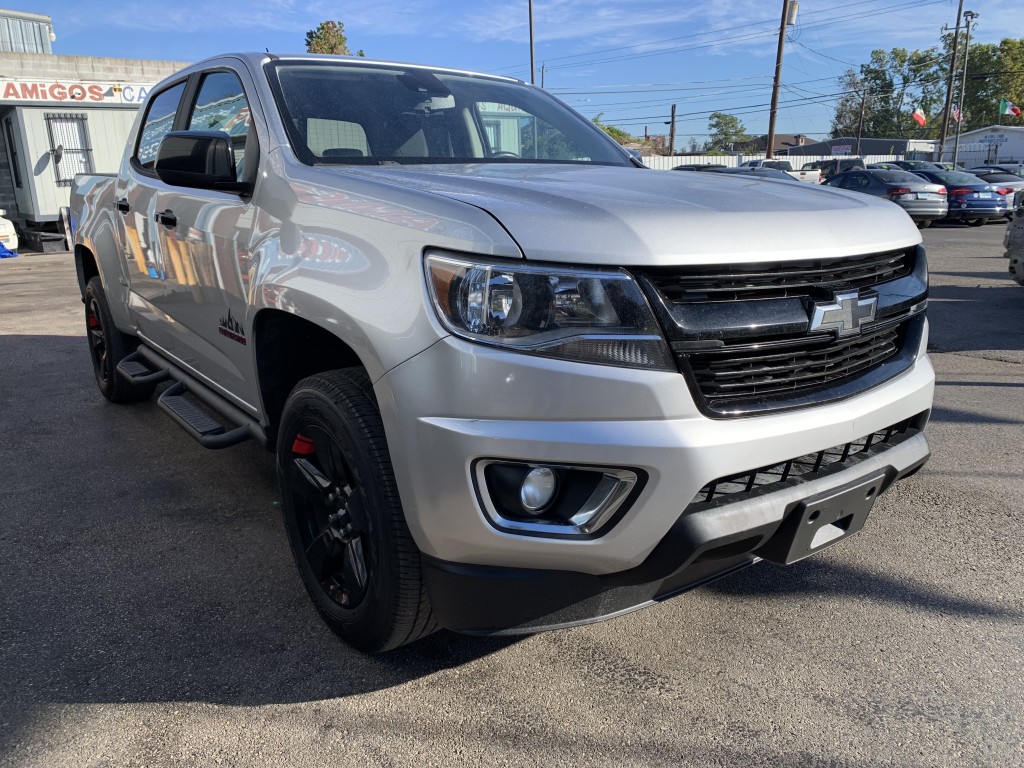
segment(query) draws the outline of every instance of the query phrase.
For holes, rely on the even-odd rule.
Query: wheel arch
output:
[[[314,374],[336,369],[358,366],[365,368],[365,364],[353,347],[333,333],[307,318],[277,308],[263,308],[253,318],[253,334],[257,380],[268,432],[268,446],[273,446],[286,400],[296,384],[303,379]]]
[[[77,277],[81,295],[84,301],[87,283],[93,276],[100,276],[99,266],[95,255],[85,246],[77,243],[74,248],[74,255]]]

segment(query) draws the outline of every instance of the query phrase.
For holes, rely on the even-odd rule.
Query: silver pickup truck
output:
[[[370,652],[392,649],[441,627],[479,634],[525,633],[595,621],[656,602],[762,560],[786,565],[843,540],[862,528],[879,493],[925,464],[934,375],[926,351],[927,264],[918,230],[898,207],[859,194],[724,175],[663,173],[645,169],[587,120],[543,91],[514,80],[460,71],[358,59],[260,54],[223,55],[194,65],[155,87],[137,117],[118,175],[76,178],[70,214],[92,363],[101,394],[116,404],[151,398],[205,448],[221,448],[252,438],[276,453],[285,528],[303,581],[323,619],[351,644]]]

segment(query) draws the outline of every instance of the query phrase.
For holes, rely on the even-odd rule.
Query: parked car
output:
[[[967,169],[967,172],[975,174],[984,173],[991,173],[995,172],[1006,173],[1024,177],[1024,165],[1015,163],[1006,163],[1008,164],[982,165]]]
[[[935,165],[939,166],[941,169],[949,171],[961,171],[965,170],[963,164],[943,161],[941,162],[935,162]]]
[[[791,174],[785,171],[767,167],[755,167],[739,166],[741,167],[709,168],[704,170],[705,172],[716,173],[752,176],[760,179],[795,182],[801,181]]]
[[[927,357],[927,261],[920,234],[902,211],[869,196],[780,182],[758,184],[757,194],[736,194],[745,184],[709,174],[645,172],[603,131],[541,89],[499,76],[357,58],[243,52],[200,61],[154,86],[142,104],[116,174],[75,176],[69,214],[91,366],[101,397],[123,404],[150,398],[204,448],[224,448],[249,439],[274,451],[287,540],[312,601],[331,629],[364,651],[386,651],[442,628],[477,634],[533,633],[617,616],[766,560],[786,565],[845,541],[865,525],[877,496],[924,465],[935,375]],[[91,460],[120,463],[152,421],[104,409],[125,439],[123,450]],[[165,461],[190,461],[174,446]],[[225,584],[221,600],[245,585]]]
[[[19,245],[19,241],[15,225],[8,219],[3,217],[7,214],[5,209],[0,208],[0,243],[10,251],[17,252]]]
[[[945,221],[962,221],[972,226],[981,226],[992,219],[1005,217],[1009,208],[1009,204],[1007,191],[997,185],[991,184],[971,173],[955,171],[936,171],[920,170],[916,174],[935,183],[944,185],[947,190],[948,212]]]
[[[982,172],[974,174],[987,182],[1012,191],[1008,197],[1010,201],[1006,215],[1008,219],[1013,219],[1014,213],[1024,202],[1024,177],[1009,173],[997,172]]]
[[[1018,284],[1024,287],[1024,209],[1018,210],[1018,214],[1005,233],[1003,242],[1005,249],[1004,256],[1009,260],[1008,269],[1009,273]]]
[[[851,170],[861,170],[865,168],[865,164],[862,158],[856,157],[850,157],[820,161],[820,168],[822,179],[826,180],[840,173]]]
[[[879,162],[866,165],[866,169],[877,170],[905,170],[891,162]]]
[[[834,176],[825,183],[829,186],[873,195],[887,199],[903,208],[921,229],[927,227],[934,221],[944,218],[948,214],[947,191],[942,184],[926,181],[916,174],[901,170],[866,169],[847,172]]]
[[[729,167],[723,164],[712,164],[686,164],[673,167],[672,170],[679,171],[702,171],[711,169],[724,168]]]
[[[792,176],[795,180],[807,183],[819,184],[821,181],[821,173],[816,169],[802,169],[798,171],[793,170],[792,164],[788,160],[760,159],[755,159],[741,164],[740,168],[751,168],[772,169],[784,172]]]
[[[922,160],[896,160],[894,161],[886,161],[886,164],[905,170],[914,172],[924,170],[932,171],[943,170],[940,166],[933,162]]]

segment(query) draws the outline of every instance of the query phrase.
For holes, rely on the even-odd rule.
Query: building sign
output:
[[[832,154],[837,155],[849,155],[852,151],[852,145],[832,145],[831,150]]]
[[[478,109],[481,114],[496,115],[514,117],[531,117],[532,115],[514,106],[500,103],[480,102],[478,105]]]
[[[978,139],[979,142],[985,144],[1000,144],[1008,142],[1008,136],[997,134],[989,134],[983,136]]]
[[[121,104],[140,105],[154,85],[150,83],[99,83],[95,82],[0,79],[0,102],[28,102],[52,104]]]

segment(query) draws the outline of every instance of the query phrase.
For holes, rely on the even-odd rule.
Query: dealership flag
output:
[[[1009,115],[1019,117],[1022,113],[1021,108],[1004,98],[1000,100],[999,114],[1004,115]]]
[[[913,119],[922,127],[927,123],[927,119],[923,111],[920,106],[916,106],[912,114]]]

